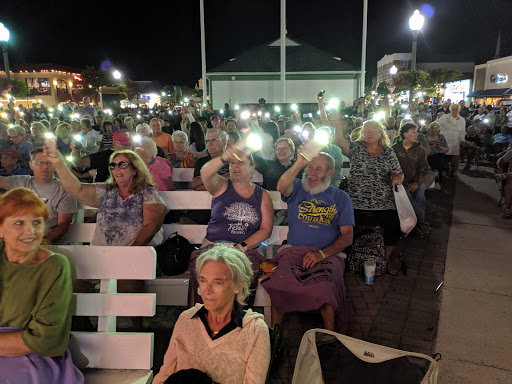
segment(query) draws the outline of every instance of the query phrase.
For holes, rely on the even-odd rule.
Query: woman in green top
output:
[[[73,364],[67,347],[69,342],[71,321],[69,313],[69,306],[72,295],[72,286],[69,262],[66,257],[41,247],[48,213],[45,203],[33,192],[24,188],[16,188],[3,195],[0,199],[0,383],[8,382],[17,383],[83,383],[83,375]]]

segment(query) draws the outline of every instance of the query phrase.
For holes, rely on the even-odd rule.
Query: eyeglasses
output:
[[[212,139],[208,139],[204,142],[207,144],[211,142],[212,143],[214,143],[218,141],[222,141],[219,139],[214,138]]]
[[[13,136],[9,135],[9,139],[11,140],[16,139],[20,136],[22,135],[20,134]]]
[[[51,167],[54,165],[49,161],[36,160],[34,161],[33,161],[35,165],[40,166],[45,165],[49,167]]]
[[[367,130],[363,131],[363,134],[379,134],[382,132],[375,130],[377,131],[371,130]]]
[[[117,163],[113,162],[109,163],[109,166],[108,164],[109,169],[114,170],[116,166],[117,167],[120,169],[126,169],[127,167],[133,165],[129,162],[125,161],[121,161]]]

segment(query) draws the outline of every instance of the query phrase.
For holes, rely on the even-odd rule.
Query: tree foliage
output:
[[[26,85],[23,81],[11,78],[9,81],[5,78],[0,80],[0,93],[4,94],[5,93],[10,93],[13,97],[20,98],[26,97],[28,93],[28,89]]]

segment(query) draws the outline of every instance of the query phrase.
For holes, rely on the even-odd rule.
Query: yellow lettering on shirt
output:
[[[319,228],[319,225],[331,226],[332,221],[334,217],[338,212],[336,209],[336,205],[334,204],[330,206],[320,206],[316,204],[325,203],[317,200],[315,202],[311,201],[304,201],[299,204],[298,209],[298,214],[297,218],[303,222],[307,224],[318,224],[316,225],[309,225],[309,227],[315,228]]]

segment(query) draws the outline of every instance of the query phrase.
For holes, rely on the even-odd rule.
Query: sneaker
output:
[[[441,190],[441,187],[439,182],[436,182],[434,188],[436,190]]]

